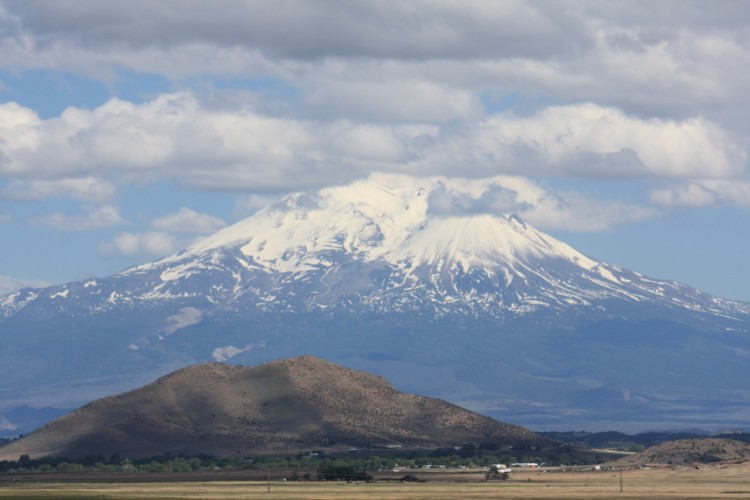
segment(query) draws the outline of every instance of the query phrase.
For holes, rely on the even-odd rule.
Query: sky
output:
[[[0,293],[106,275],[171,254],[197,238],[247,217],[282,194],[348,183],[379,172],[427,176],[508,179],[486,211],[513,209],[532,224],[595,259],[660,278],[676,280],[723,297],[750,301],[750,177],[748,173],[750,118],[750,6],[744,1],[407,1],[281,0],[259,1],[135,0],[0,0]],[[508,207],[507,199],[527,199],[523,206]]]

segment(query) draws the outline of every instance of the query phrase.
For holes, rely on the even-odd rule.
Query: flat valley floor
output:
[[[570,499],[574,498],[597,499],[627,498],[676,499],[750,498],[750,463],[703,465],[699,467],[658,467],[649,469],[624,471],[622,475],[622,493],[619,471],[566,470],[551,468],[546,471],[524,470],[514,471],[509,481],[484,481],[482,471],[418,471],[413,473],[427,482],[415,483],[385,482],[389,474],[375,473],[376,482],[298,482],[274,480],[234,481],[169,481],[164,474],[150,482],[98,482],[95,476],[84,482],[73,482],[70,477],[63,482],[50,481],[41,474],[25,474],[23,481],[14,482],[0,476],[0,498],[37,499],[97,498],[114,499],[310,499],[415,499],[458,499],[465,500],[499,498]]]

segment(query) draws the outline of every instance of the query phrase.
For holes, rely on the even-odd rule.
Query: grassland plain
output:
[[[750,498],[750,463],[690,467],[658,467],[642,470],[627,470],[622,473],[622,492],[619,471],[567,470],[553,467],[546,472],[527,470],[515,471],[509,481],[484,481],[482,471],[455,473],[449,471],[417,473],[419,477],[428,481],[421,483],[402,483],[381,481],[389,476],[375,474],[377,481],[369,483],[359,482],[332,482],[234,481],[189,482],[185,481],[133,482],[45,482],[1,483],[0,498],[37,499],[101,498],[126,500],[135,499],[165,500],[170,499],[290,499],[313,500],[346,499],[404,499],[417,500],[514,498],[565,499],[609,499],[613,498],[692,499]]]

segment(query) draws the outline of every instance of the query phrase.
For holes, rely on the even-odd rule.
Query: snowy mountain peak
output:
[[[349,185],[324,189],[316,193],[296,193],[285,197],[254,215],[192,245],[186,253],[197,254],[224,247],[240,247],[243,254],[268,270],[287,272],[305,271],[319,266],[330,252],[343,252],[365,262],[381,260],[396,265],[407,263],[412,266],[431,265],[441,261],[459,265],[463,268],[506,266],[532,258],[552,257],[566,259],[589,270],[599,264],[566,245],[532,228],[515,215],[493,215],[485,212],[450,214],[441,205],[447,196],[469,198],[482,196],[477,182],[442,178],[417,179],[412,177],[379,175]]]
[[[165,307],[171,311],[158,335],[166,335],[221,311],[352,311],[383,313],[414,313],[435,317],[450,315],[477,317],[527,316],[542,309],[559,315],[578,307],[606,312],[613,301],[628,304],[649,304],[732,318],[750,314],[750,306],[719,299],[678,283],[654,279],[591,259],[569,246],[537,230],[517,216],[498,209],[504,204],[488,203],[488,181],[438,178],[421,179],[402,175],[378,175],[349,185],[287,195],[254,215],[197,242],[178,254],[93,282],[72,283],[40,291],[29,290],[0,300],[0,318],[42,306],[72,314],[98,313],[106,310]]]

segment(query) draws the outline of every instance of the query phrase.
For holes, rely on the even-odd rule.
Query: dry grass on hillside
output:
[[[23,453],[33,457],[53,455],[74,457],[117,454],[131,458],[164,454],[210,454],[218,456],[232,456],[269,452],[289,453],[318,448],[352,447],[368,448],[395,445],[416,448],[432,448],[458,445],[468,442],[492,442],[507,445],[546,445],[551,442],[520,427],[496,421],[440,400],[402,393],[383,379],[365,372],[348,369],[311,356],[304,356],[253,367],[232,366],[216,363],[192,366],[170,374],[138,390],[98,400],[0,449],[0,455],[15,459]]]
[[[620,460],[617,464],[658,464],[681,465],[703,464],[727,461],[750,461],[750,444],[735,440],[711,438],[703,439],[688,439],[665,442]]]

